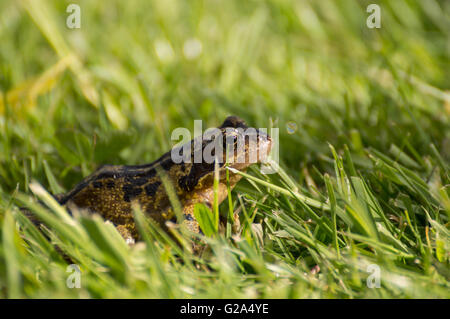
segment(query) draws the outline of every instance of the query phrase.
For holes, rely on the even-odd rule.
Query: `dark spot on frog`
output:
[[[161,166],[164,170],[168,171],[173,165],[174,164],[171,159],[167,159],[161,162]]]
[[[209,202],[204,202],[205,205],[210,209],[212,209],[212,204]]]
[[[189,191],[194,188],[197,183],[197,182],[188,176],[183,176],[179,179],[178,183],[180,188],[185,191]]]
[[[107,181],[106,184],[107,188],[110,189],[114,188],[115,186],[115,182],[111,180],[109,181]]]
[[[173,223],[177,223],[177,220],[175,215],[174,217],[172,217],[169,221]]]
[[[149,179],[155,176],[156,174],[156,170],[153,168],[147,171],[143,174],[142,175],[142,176],[147,178]]]
[[[161,182],[159,181],[152,183],[145,186],[145,191],[148,196],[152,196],[155,195],[155,194],[158,189],[158,188],[161,184]]]
[[[125,184],[123,187],[124,197],[124,201],[129,202],[134,198],[141,194],[142,193],[142,189],[138,187],[134,187],[134,185],[129,184]]]
[[[98,181],[94,181],[93,183],[93,187],[96,188],[101,188],[103,187],[103,183]]]
[[[137,178],[132,181],[133,185],[140,186],[141,186],[147,183],[148,182],[148,178],[146,177],[139,177]]]
[[[201,177],[213,171],[214,171],[214,162],[212,163],[197,163],[192,165],[189,173],[181,177],[178,181],[180,188],[188,192],[192,191],[198,183]],[[220,167],[224,165],[224,163],[220,163],[219,166]]]

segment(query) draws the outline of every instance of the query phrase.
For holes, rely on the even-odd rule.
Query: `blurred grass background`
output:
[[[448,298],[448,217],[449,213],[450,105],[450,6],[447,1],[283,1],[108,1],[60,1],[24,0],[0,2],[0,220],[2,224],[0,256],[0,285],[3,296],[16,297],[444,297]],[[122,247],[120,268],[113,252],[102,257],[79,244],[63,245],[64,237],[57,230],[53,239],[83,266],[86,285],[80,290],[66,289],[65,263],[47,252],[52,249],[13,225],[23,225],[14,198],[32,196],[28,185],[34,178],[52,193],[66,191],[101,164],[138,164],[152,161],[171,147],[170,132],[179,125],[193,130],[193,119],[203,119],[208,127],[216,126],[229,114],[239,115],[254,127],[280,127],[280,164],[286,176],[259,176],[269,182],[329,203],[336,195],[337,230],[331,233],[333,213],[310,209],[295,198],[263,190],[243,181],[237,188],[244,198],[233,195],[234,208],[253,211],[261,229],[263,246],[251,240],[236,245],[228,238],[217,242],[212,259],[204,262],[208,270],[177,264],[172,250],[161,247],[149,251]],[[399,277],[379,289],[368,289],[364,282],[367,259]],[[66,7],[73,2],[81,7],[81,29],[66,28]],[[381,29],[368,29],[366,7],[372,2],[381,6]],[[379,234],[379,218],[392,238],[388,240]],[[236,264],[223,269],[221,264],[231,253]],[[159,268],[169,275],[166,282],[157,276]],[[351,186],[354,193],[353,203],[345,189]],[[126,267],[128,279],[116,277]],[[255,226],[245,228],[252,238]],[[319,264],[320,274],[309,272]],[[339,152],[333,156],[328,143]],[[137,265],[135,253],[143,259]],[[401,249],[405,256],[390,248]]]

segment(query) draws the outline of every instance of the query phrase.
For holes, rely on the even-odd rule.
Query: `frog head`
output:
[[[266,160],[271,149],[272,144],[272,140],[270,136],[261,130],[247,126],[243,120],[236,116],[228,116],[222,124],[217,128],[207,130],[204,134],[191,141],[191,157],[193,161],[190,166],[189,173],[180,179],[179,184],[184,190],[189,190],[211,184],[213,180],[213,176],[216,164],[219,169],[219,178],[222,182],[226,176],[226,166],[242,171],[251,165],[256,163],[260,163]],[[194,155],[200,152],[200,157]]]

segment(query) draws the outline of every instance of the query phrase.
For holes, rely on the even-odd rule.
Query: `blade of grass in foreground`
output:
[[[248,174],[227,166],[227,169],[234,173],[244,176],[248,179],[265,186],[285,195],[295,198],[300,201],[307,205],[317,208],[325,210],[330,210],[329,204],[322,203],[314,199],[308,197],[297,192],[290,191],[276,185],[270,183]]]
[[[340,255],[338,241],[337,235],[336,216],[336,199],[334,191],[331,182],[330,178],[328,174],[325,174],[324,176],[327,189],[330,200],[330,205],[332,215],[333,227],[333,242],[339,259]]]
[[[20,273],[20,269],[18,257],[18,253],[15,241],[16,237],[15,228],[16,230],[14,218],[8,209],[5,213],[3,222],[2,233],[3,248],[5,260],[6,268],[6,276],[8,287],[7,292],[9,298],[18,298],[20,295],[21,280]]]

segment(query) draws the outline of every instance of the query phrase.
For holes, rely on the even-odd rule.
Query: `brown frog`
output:
[[[212,208],[214,197],[213,187],[215,164],[218,168],[219,174],[219,180],[218,203],[222,202],[227,196],[226,165],[241,171],[245,171],[247,167],[256,162],[260,162],[265,159],[270,150],[272,141],[268,135],[256,129],[247,130],[248,127],[243,120],[235,116],[229,116],[216,131],[222,134],[213,138],[209,135],[205,134],[192,140],[183,147],[179,146],[174,150],[184,156],[183,149],[191,153],[190,162],[173,160],[173,150],[168,152],[150,164],[130,166],[108,165],[103,166],[87,177],[67,193],[55,196],[60,204],[64,205],[70,209],[75,207],[97,213],[114,223],[118,230],[127,241],[132,242],[139,237],[133,217],[132,203],[137,202],[146,216],[153,219],[166,229],[166,222],[176,220],[166,189],[161,177],[163,173],[172,185],[182,208],[183,222],[189,230],[197,233],[201,232],[193,213],[195,204],[203,203]],[[195,160],[194,151],[203,151],[207,148],[211,149],[211,143],[222,147],[223,152],[218,152],[216,148],[211,154],[215,157],[212,162],[202,158],[199,162]],[[240,179],[241,176],[230,172],[229,182],[232,189]],[[234,146],[231,153],[230,146]],[[230,151],[226,152],[227,146]]]

